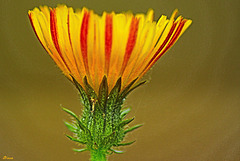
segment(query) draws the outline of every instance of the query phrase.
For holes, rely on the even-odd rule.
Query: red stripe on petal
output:
[[[164,48],[167,43],[172,35],[172,33],[173,33],[175,28],[177,24],[178,23],[174,23],[169,32],[169,33],[163,43],[159,48],[152,58],[151,59],[146,67],[146,68],[151,64],[154,59],[155,61],[155,59],[158,55],[160,51]]]
[[[87,46],[87,40],[88,32],[88,28],[90,13],[87,11],[85,11],[82,22],[81,29],[80,38],[81,50],[84,63],[85,67],[87,72],[89,72],[88,61]]]
[[[148,64],[144,70],[144,72],[146,72],[145,70],[151,68],[160,57],[172,46],[179,36],[181,32],[186,21],[187,20],[182,20],[184,21],[181,21],[176,31],[168,44],[164,50],[159,54],[159,52],[162,50],[158,50],[158,52],[154,55],[156,55],[153,60],[153,57],[150,62]],[[173,29],[174,31],[175,26],[176,27],[177,22],[175,22],[173,26],[174,26],[174,28],[172,26],[171,30]],[[172,32],[170,30],[170,32],[168,36],[170,35],[170,37],[173,31]]]
[[[56,10],[54,9],[53,8],[50,12],[50,28],[53,42],[57,51],[58,51],[61,56],[62,56],[61,53],[60,48],[58,42],[57,29],[56,25],[57,23],[56,14]]]
[[[105,31],[105,65],[106,73],[110,72],[109,71],[109,67],[111,54],[112,46],[112,32],[113,28],[112,23],[113,23],[112,16],[111,14],[107,14],[106,16]]]
[[[126,48],[123,62],[122,66],[121,73],[123,73],[130,58],[132,52],[136,43],[138,28],[139,20],[137,18],[133,17],[132,20],[131,24],[130,29],[128,40]]]
[[[60,48],[58,41],[57,25],[56,11],[55,9],[51,9],[50,12],[50,29],[53,42],[56,49],[57,50],[59,55],[69,71],[71,71],[62,54]]]
[[[186,21],[187,20],[182,20],[184,21],[181,21],[179,26],[178,26],[177,30],[171,40],[166,48],[161,52],[157,58],[157,60],[172,46],[179,36],[181,32]]]

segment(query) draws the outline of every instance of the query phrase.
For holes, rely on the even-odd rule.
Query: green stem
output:
[[[107,161],[107,160],[105,152],[98,149],[94,150],[92,150],[91,153],[91,159],[89,160],[94,161]]]

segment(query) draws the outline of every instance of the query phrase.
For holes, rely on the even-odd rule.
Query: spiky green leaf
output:
[[[76,119],[77,120],[79,120],[75,113],[70,110],[66,108],[62,107],[62,110],[66,112]]]
[[[124,131],[124,134],[131,132],[136,129],[137,129],[142,126],[144,125],[142,124],[138,124],[140,125],[136,125]]]
[[[76,115],[76,114],[69,110],[63,107],[62,106],[63,111],[67,112],[69,114],[75,118],[76,119],[78,124],[81,129],[81,130],[85,131],[90,134],[90,132],[78,118]]]
[[[76,133],[77,131],[77,127],[72,124],[68,122],[64,121],[64,123],[68,129],[72,132]]]
[[[124,143],[119,143],[115,146],[125,146],[133,144],[133,143],[137,141],[135,140],[130,142]]]
[[[119,127],[123,127],[128,124],[134,120],[134,116],[133,118],[125,120],[122,121],[119,125]]]
[[[65,135],[71,140],[82,144],[86,144],[86,142],[79,140],[78,139],[68,135]]]
[[[117,154],[121,154],[125,152],[123,151],[112,149],[109,150]]]
[[[89,150],[86,148],[84,149],[72,149],[73,151],[78,152],[83,152]]]
[[[130,112],[131,108],[125,108],[127,109],[123,109],[121,112],[121,118],[123,118]]]

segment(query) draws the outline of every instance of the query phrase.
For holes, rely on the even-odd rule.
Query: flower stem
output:
[[[91,153],[91,159],[89,160],[94,161],[107,161],[106,155],[105,152],[98,149],[96,150],[92,150]]]

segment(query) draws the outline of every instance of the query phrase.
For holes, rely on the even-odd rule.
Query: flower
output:
[[[142,14],[138,14],[134,15],[130,12],[122,13],[109,13],[103,12],[102,16],[95,14],[94,11],[84,8],[75,12],[72,8],[65,5],[59,5],[58,7],[52,8],[45,6],[40,6],[40,11],[37,7],[28,12],[32,26],[38,38],[42,45],[57,65],[71,81],[73,76],[79,84],[83,86],[83,78],[86,77],[93,89],[97,92],[104,76],[106,76],[109,89],[112,89],[118,79],[121,77],[122,81],[122,90],[135,79],[140,79],[156,62],[178,39],[190,25],[192,21],[179,16],[175,21],[177,10],[174,11],[170,19],[163,14],[158,21],[153,21],[153,10],[150,9],[146,15]]]

